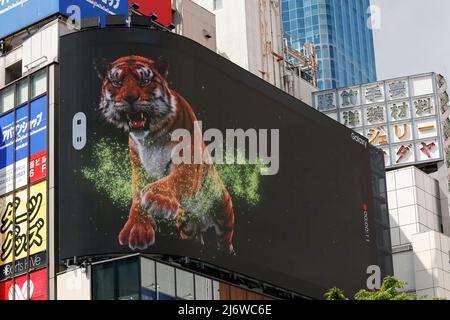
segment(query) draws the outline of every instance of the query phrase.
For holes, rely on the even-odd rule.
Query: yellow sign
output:
[[[16,191],[13,198],[13,194],[0,198],[0,210],[1,215],[0,220],[0,266],[12,262],[14,256],[16,260],[21,259],[26,257],[29,250],[29,256],[46,250],[47,223],[46,218],[47,197],[46,190],[46,181],[45,181],[30,187],[30,197],[27,196],[27,189]]]

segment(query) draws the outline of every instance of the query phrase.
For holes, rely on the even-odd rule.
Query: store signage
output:
[[[142,1],[128,0],[129,5],[132,6],[135,2],[139,3],[139,8],[136,10],[144,15],[149,16],[155,13],[158,17],[157,22],[167,27],[172,21],[172,0],[152,0]]]
[[[33,255],[46,250],[47,224],[47,214],[46,210],[47,206],[46,180],[30,187],[30,192],[29,196],[26,188],[9,195],[0,198],[1,209],[0,226],[0,266],[10,263],[14,260],[19,260],[29,255]]]
[[[42,269],[42,270],[31,272],[28,277],[27,275],[18,277],[13,280],[5,281],[7,282],[0,283],[0,300],[47,300],[47,269]]]
[[[128,16],[128,5],[127,0],[36,0],[0,0],[0,39],[20,30],[59,12],[68,16],[73,14],[72,7],[77,6],[80,12],[81,18],[99,16],[103,25],[105,15],[114,15],[119,14]]]
[[[433,74],[414,76],[402,79],[397,79],[340,89],[321,91],[313,93],[313,99],[315,108],[367,138],[369,143],[382,149],[385,155],[385,164],[388,168],[414,164],[439,161],[443,158],[443,146],[440,140],[440,117],[437,109],[438,99],[433,84]],[[364,99],[349,99],[361,91],[364,93]],[[333,104],[338,99],[339,103]]]
[[[35,270],[40,269],[47,266],[47,253],[44,251],[31,256],[27,257],[17,260],[13,263],[10,263],[0,266],[0,281],[16,276],[22,275],[30,270]]]
[[[13,188],[19,189],[27,184],[27,166],[28,152],[30,156],[28,165],[30,182],[32,183],[46,177],[47,169],[47,158],[46,154],[47,138],[47,97],[44,96],[31,102],[30,107],[26,105],[19,108],[15,112],[12,112],[0,117],[0,128],[1,132],[0,147],[0,196],[9,192],[13,191]],[[31,120],[27,121],[30,111]],[[16,119],[16,124],[14,127],[14,116]],[[14,168],[15,170],[15,186],[14,183]],[[15,156],[14,153],[14,143],[15,141]],[[28,137],[30,140],[30,145],[28,142]],[[16,137],[14,142],[14,136]]]

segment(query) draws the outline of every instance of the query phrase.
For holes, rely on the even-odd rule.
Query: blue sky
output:
[[[389,78],[433,71],[445,75],[450,83],[450,2],[449,0],[371,0],[372,4],[380,8],[380,30],[374,30],[374,37],[378,79],[381,80]]]

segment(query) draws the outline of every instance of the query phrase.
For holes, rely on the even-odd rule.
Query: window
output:
[[[18,79],[22,76],[22,60],[19,61],[6,68],[5,69],[5,84],[8,84]]]
[[[18,105],[22,105],[22,104],[27,102],[28,100],[28,79],[24,79],[17,84],[17,95]]]
[[[186,300],[194,300],[195,296],[194,291],[194,275],[191,273],[178,269],[177,268],[176,273],[177,297]]]
[[[156,280],[155,270],[156,266],[155,262],[149,259],[145,258],[141,258],[141,296],[142,300],[157,300],[157,294],[156,296],[157,291]]]
[[[157,263],[157,273],[156,271],[157,276],[158,296],[158,300],[170,300],[174,299],[175,295],[175,268],[159,263]]]
[[[213,3],[213,10],[218,10],[223,8],[223,0],[214,0]]]
[[[93,266],[93,280],[92,284],[93,292],[93,299],[98,300],[114,300],[115,296],[114,283],[115,285],[114,276],[114,263],[104,263],[106,264],[101,264]]]
[[[14,97],[15,99],[14,91],[14,87],[12,86],[8,88],[7,88],[0,92],[0,113],[1,113],[5,112],[14,108]]]
[[[32,90],[32,98],[44,93],[47,91],[47,75],[46,70],[42,70],[44,71],[39,72],[32,76],[31,82]]]
[[[211,300],[214,298],[213,293],[213,281],[204,277],[197,275],[195,275],[195,299],[198,300]]]
[[[139,274],[138,270],[139,266],[137,261],[133,259],[134,260],[125,260],[117,262],[117,300],[139,300]]]

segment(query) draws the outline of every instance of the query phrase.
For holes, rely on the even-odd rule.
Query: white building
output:
[[[400,279],[408,283],[406,290],[426,299],[439,298],[450,299],[450,263],[449,256],[450,238],[442,232],[441,202],[446,203],[447,192],[440,186],[438,181],[415,167],[409,167],[392,171],[386,173],[391,234],[394,269],[394,275]]]
[[[288,70],[285,58],[285,49],[281,24],[280,0],[235,0],[231,1],[221,0],[192,0],[215,14],[217,45],[217,52],[243,68],[312,106],[311,94],[318,89],[301,77],[301,70]],[[178,3],[184,0],[177,0],[173,3]]]

